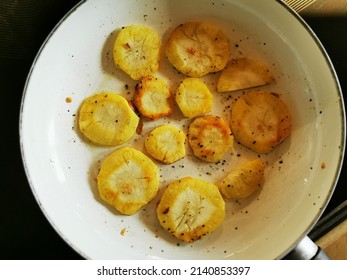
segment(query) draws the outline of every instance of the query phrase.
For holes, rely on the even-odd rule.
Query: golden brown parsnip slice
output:
[[[224,179],[217,183],[217,185],[222,193],[226,198],[233,199],[245,198],[248,197],[261,188],[264,181],[264,175],[265,165],[261,159],[257,159],[248,162],[238,167],[228,174]]]
[[[219,26],[209,22],[187,22],[180,25],[172,32],[166,45],[166,54],[171,64],[180,72],[191,77],[200,77],[210,73],[222,70],[225,66],[230,56],[230,47],[228,39]]]
[[[119,145],[129,140],[135,133],[139,120],[139,118],[130,107],[128,101],[123,97],[117,94],[110,92],[101,92],[85,99],[82,104],[79,110],[78,121],[79,128],[83,135],[84,135],[94,143],[102,145]]]
[[[258,153],[269,153],[279,144],[291,134],[292,120],[290,113],[286,104],[275,94],[263,91],[251,91],[241,96],[232,107],[231,120],[231,128],[235,139],[243,145]]]
[[[230,129],[226,121],[222,118],[217,116],[212,115],[208,115],[195,118],[189,127],[188,133],[188,137],[189,143],[193,151],[195,156],[202,160],[209,162],[216,162],[220,160],[229,149],[233,147],[233,137]]]
[[[157,32],[147,26],[135,25],[130,25],[122,28],[117,37],[114,45],[113,54],[115,65],[117,66],[129,75],[133,80],[138,80],[145,76],[154,74],[159,69],[161,40]]]
[[[111,205],[123,214],[130,215],[135,213],[142,207],[147,204],[157,195],[159,183],[158,169],[151,159],[150,159],[141,152],[133,148],[127,147],[123,147],[110,154],[103,162],[97,178],[99,194],[102,199]]]
[[[180,84],[177,90],[175,95],[175,99],[180,109],[185,117],[194,117],[206,113],[211,112],[212,106],[213,97],[210,91],[204,82],[196,78],[185,78]]]
[[[142,78],[135,88],[135,92],[133,102],[141,115],[145,117],[153,120],[170,115],[173,111],[172,97],[168,86],[166,82],[162,79],[151,76],[146,77]]]
[[[185,142],[186,136],[184,132],[168,124],[164,124],[152,130],[147,136],[145,140],[145,146],[148,153],[154,158],[164,163],[169,164],[181,159],[186,155]]]
[[[228,63],[221,73],[218,81],[217,88],[218,92],[232,91],[250,88],[265,85],[275,81],[268,67],[263,63],[257,60],[252,59],[245,57],[242,58],[234,59],[228,62]]]
[[[207,182],[202,180],[190,177],[186,177],[178,180],[171,183],[164,192],[160,202],[157,208],[157,216],[162,227],[167,230],[176,237],[186,242],[192,242],[197,240],[210,233],[220,226],[224,219],[225,215],[225,203],[216,185]]]

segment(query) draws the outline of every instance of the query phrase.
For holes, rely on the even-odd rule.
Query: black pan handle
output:
[[[324,250],[317,246],[310,238],[306,236],[289,254],[284,257],[285,260],[330,260],[330,258],[324,251]]]

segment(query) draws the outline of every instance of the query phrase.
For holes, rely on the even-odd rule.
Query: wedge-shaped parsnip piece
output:
[[[251,91],[241,96],[232,107],[231,120],[231,128],[234,136],[237,141],[257,153],[269,153],[279,144],[291,134],[292,120],[290,113],[286,104],[275,94],[263,91]]]
[[[136,107],[141,114],[143,116],[153,120],[170,115],[173,111],[172,97],[168,86],[166,82],[160,78],[156,78],[152,76],[149,76],[142,78],[140,82],[136,84],[134,97],[133,101]]]
[[[146,26],[134,25],[123,27],[119,33],[115,41],[113,53],[115,64],[133,79],[138,80],[145,76],[154,74],[159,69],[161,40],[158,34],[152,29]]]
[[[217,183],[217,187],[218,186],[221,192],[226,198],[233,199],[245,198],[251,195],[259,189],[260,189],[264,181],[264,175],[265,165],[261,159],[257,159],[248,162],[242,165],[235,169],[231,172],[221,181]]]
[[[218,81],[217,88],[218,92],[222,92],[239,90],[249,88],[265,85],[275,81],[267,66],[263,63],[259,61],[244,57],[242,58],[234,59],[228,62],[228,63],[221,73]]]
[[[230,129],[226,121],[222,118],[217,116],[211,115],[204,116],[198,117],[190,124],[188,132],[188,137],[189,143],[193,151],[195,156],[202,160],[209,162],[216,162],[220,160],[229,149],[233,147],[233,137]]]
[[[175,99],[180,109],[185,117],[190,117],[190,118],[206,113],[211,112],[212,108],[213,97],[210,91],[204,82],[196,78],[185,78],[180,84],[177,90],[175,95]]]
[[[101,92],[84,100],[79,110],[78,123],[80,131],[90,140],[96,144],[105,145],[119,145],[129,140],[133,135],[136,130],[139,120],[139,118],[130,107],[127,100],[123,97],[117,94],[110,92]]]
[[[160,202],[157,208],[157,216],[162,227],[170,232],[176,237],[186,242],[192,242],[197,240],[210,233],[220,226],[224,219],[225,215],[225,203],[216,185],[206,182],[202,180],[190,177],[187,177],[177,180],[170,184],[164,192]]]
[[[154,158],[164,163],[169,164],[179,160],[183,158],[186,154],[185,146],[185,142],[186,136],[184,132],[168,124],[164,124],[152,130],[147,136],[145,140],[145,146],[148,153]]]
[[[99,194],[102,199],[111,205],[123,214],[130,215],[135,213],[142,207],[147,204],[157,195],[159,183],[158,169],[151,159],[150,159],[141,152],[133,148],[127,147],[123,147],[110,154],[103,162],[97,178]]]
[[[222,70],[225,66],[230,56],[230,47],[228,39],[218,26],[209,22],[187,22],[177,27],[171,34],[166,46],[166,54],[171,64],[180,72],[191,77],[200,77],[212,72],[216,72]]]

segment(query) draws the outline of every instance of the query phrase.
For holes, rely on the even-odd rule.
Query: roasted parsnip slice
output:
[[[230,47],[228,39],[219,26],[209,22],[187,22],[177,27],[171,34],[166,46],[166,54],[171,64],[180,72],[191,77],[200,77],[212,72],[216,72],[223,69],[229,59],[230,53]]]
[[[129,140],[133,135],[139,122],[139,118],[130,107],[127,100],[123,97],[117,94],[110,92],[101,92],[85,99],[82,104],[79,110],[78,121],[79,128],[83,135],[85,135],[88,139],[97,144],[104,145],[119,145]]]
[[[228,62],[228,63],[221,73],[218,81],[217,88],[218,92],[232,91],[250,88],[265,85],[275,81],[268,67],[263,63],[257,60],[255,60],[248,58],[244,57],[242,58],[234,59]]]
[[[202,160],[209,162],[216,162],[220,160],[229,149],[233,147],[233,137],[230,129],[226,121],[222,118],[217,116],[211,115],[208,115],[195,118],[189,127],[188,133],[188,137],[189,143],[193,151],[195,156]]]
[[[192,242],[197,240],[210,233],[220,226],[224,219],[225,215],[225,203],[216,185],[203,181],[203,180],[190,177],[186,177],[178,180],[171,183],[164,192],[160,202],[157,208],[157,216],[162,227],[167,230],[176,237],[186,242]]]
[[[101,198],[118,210],[122,214],[130,215],[135,213],[142,207],[147,204],[157,195],[159,183],[158,169],[151,159],[136,149],[128,147],[123,147],[110,154],[102,163],[97,179],[99,193]]]
[[[245,146],[257,153],[269,153],[279,144],[291,134],[292,120],[290,113],[286,104],[275,94],[263,91],[251,91],[241,96],[232,107],[231,120],[231,129],[236,140]]]
[[[129,75],[133,80],[138,80],[145,76],[154,74],[159,69],[161,40],[158,34],[152,29],[146,26],[136,25],[130,25],[132,26],[127,26],[121,29],[115,41],[113,52],[114,61],[117,66]]]
[[[232,171],[222,180],[216,184],[219,188],[221,192],[226,198],[233,199],[245,198],[251,195],[259,189],[260,189],[264,181],[264,175],[265,165],[261,159],[255,159],[244,164],[238,167]]]
[[[133,102],[138,110],[141,114],[143,116],[153,120],[170,115],[173,111],[172,97],[168,86],[166,82],[160,78],[156,78],[152,76],[148,76],[143,78],[142,78],[135,88],[135,92]]]
[[[186,136],[184,132],[170,125],[164,124],[152,130],[147,136],[145,140],[145,146],[148,153],[154,158],[164,163],[169,164],[181,159],[186,155],[185,142]]]
[[[176,92],[175,97],[176,102],[185,117],[194,117],[206,113],[211,112],[212,106],[213,97],[210,91],[204,82],[196,78],[185,78],[180,84]]]

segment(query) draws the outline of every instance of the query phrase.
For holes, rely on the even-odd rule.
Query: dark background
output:
[[[59,21],[78,1],[74,0],[0,0],[0,87],[1,91],[0,108],[1,155],[0,220],[0,259],[82,259],[79,255],[67,245],[51,226],[41,211],[32,193],[27,181],[22,164],[19,141],[19,116],[22,94],[26,78],[34,58],[41,45],[49,33]],[[340,80],[343,92],[347,92],[347,15],[343,16],[327,16],[323,17],[303,16],[324,45],[334,65]],[[347,199],[346,176],[346,164],[344,164],[341,176],[333,196],[323,216]]]

